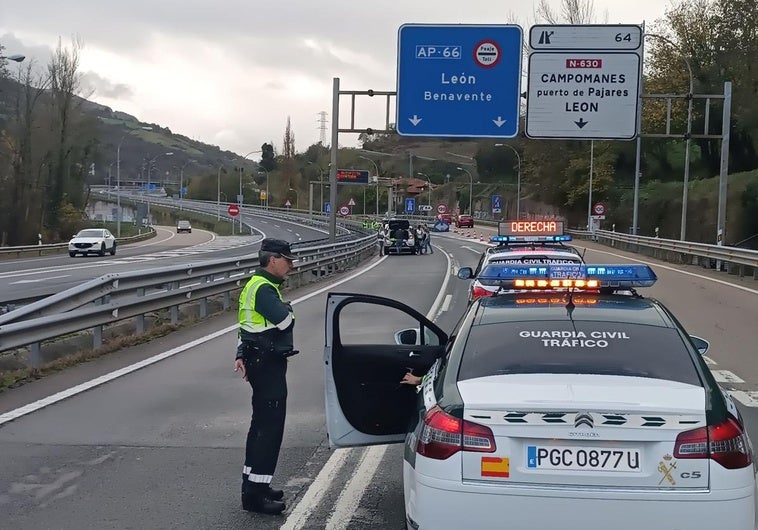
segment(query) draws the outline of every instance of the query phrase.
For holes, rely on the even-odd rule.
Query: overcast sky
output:
[[[75,34],[85,42],[80,64],[85,86],[94,91],[89,99],[136,116],[140,120],[168,126],[172,131],[243,154],[259,149],[263,142],[272,141],[279,152],[288,115],[291,119],[298,152],[319,141],[319,111],[331,112],[332,77],[340,77],[342,90],[395,90],[397,31],[403,23],[476,23],[481,24],[520,23],[528,36],[528,28],[534,21],[534,2],[527,0],[396,0],[370,2],[337,0],[132,0],[123,3],[109,0],[34,0],[30,2],[0,1],[0,41],[8,54],[23,53],[45,65],[60,36],[67,46]],[[594,0],[599,22],[617,23],[651,23],[663,16],[669,0]],[[359,105],[356,114],[356,126],[381,128],[384,122],[384,101]],[[340,136],[340,145],[354,146],[354,137]],[[343,105],[343,117],[350,108]]]

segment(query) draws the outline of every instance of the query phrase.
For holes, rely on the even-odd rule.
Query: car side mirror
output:
[[[457,273],[457,277],[464,280],[473,278],[473,271],[471,267],[463,267],[459,269]]]
[[[395,333],[395,342],[400,345],[413,345],[418,344],[418,330],[414,328],[407,329],[401,330]]]
[[[693,343],[698,351],[700,355],[704,355],[708,352],[710,345],[708,341],[699,337],[695,336],[690,336]]]

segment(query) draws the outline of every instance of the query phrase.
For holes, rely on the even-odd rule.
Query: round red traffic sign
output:
[[[437,213],[442,214],[446,213],[447,211],[447,206],[444,204],[438,204],[436,208]]]
[[[593,213],[596,215],[604,215],[606,211],[606,206],[602,203],[599,202],[594,204],[593,209]]]
[[[339,214],[343,216],[348,216],[350,213],[350,209],[348,206],[344,205],[339,207]]]
[[[236,217],[239,213],[240,211],[238,206],[233,204],[228,206],[228,212],[230,216]]]
[[[492,40],[483,40],[476,44],[473,55],[474,55],[474,59],[477,65],[483,68],[492,68],[499,62],[502,54],[500,48],[496,42]]]

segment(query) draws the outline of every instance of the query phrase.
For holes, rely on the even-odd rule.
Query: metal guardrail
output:
[[[44,255],[48,253],[56,253],[68,251],[68,242],[63,243],[36,245],[32,245],[5,247],[0,247],[0,258],[16,254],[16,257],[20,257],[23,254],[31,254]],[[155,230],[148,227],[148,231],[142,234],[127,237],[117,238],[118,244],[127,244],[141,241],[155,236]]]
[[[224,295],[224,308],[231,307],[231,291],[242,288],[258,264],[258,257],[235,258],[124,273],[108,274],[48,298],[0,316],[0,351],[31,345],[30,365],[35,366],[41,363],[40,342],[50,339],[93,328],[93,348],[102,346],[103,326],[128,318],[137,317],[137,333],[143,333],[145,314],[169,307],[172,324],[178,322],[180,305],[199,301],[201,318],[207,316],[208,298],[217,295]],[[376,235],[356,228],[353,239],[332,244],[312,245],[292,250],[299,257],[288,281],[289,285],[297,287],[355,264],[376,251]]]
[[[569,230],[572,235],[595,240],[603,244],[630,251],[649,254],[657,258],[699,265],[712,266],[711,261],[722,262],[732,266],[736,265],[740,267],[740,274],[744,275],[746,266],[753,270],[753,276],[758,280],[758,251],[734,247],[633,235],[603,230],[599,230],[593,233],[587,231]]]

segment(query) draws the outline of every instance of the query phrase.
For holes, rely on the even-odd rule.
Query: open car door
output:
[[[420,313],[398,301],[370,295],[330,293],[327,298],[325,359],[325,391],[327,426],[331,448],[403,442],[408,429],[417,418],[420,404],[415,386],[400,383],[409,369],[414,375],[423,376],[437,359],[442,356],[448,337],[441,329]]]

